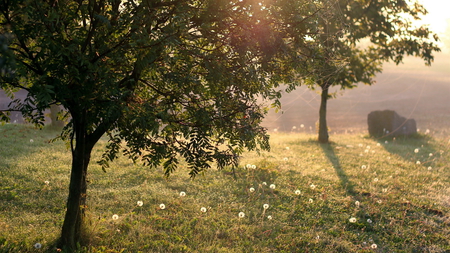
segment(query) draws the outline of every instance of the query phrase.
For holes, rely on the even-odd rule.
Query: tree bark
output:
[[[328,88],[329,90],[329,85],[324,84],[326,85],[321,86],[322,90],[321,95],[321,100],[319,112],[319,122],[318,141],[321,143],[328,143],[329,141],[328,128],[326,119],[327,109],[327,103],[329,95]]]
[[[96,138],[91,138],[87,131],[84,121],[79,122],[74,119],[75,146],[72,150],[72,165],[69,189],[69,194],[67,202],[67,208],[59,242],[58,247],[70,252],[76,250],[83,237],[82,230],[86,205],[87,179],[86,181],[88,164],[89,164],[92,150],[98,139]]]

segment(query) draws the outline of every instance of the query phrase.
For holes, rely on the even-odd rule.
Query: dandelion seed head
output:
[[[422,164],[421,163],[419,160],[415,163],[418,165]]]
[[[32,139],[29,140],[31,144],[32,143],[35,141]]]
[[[382,200],[377,200],[377,203],[380,204],[382,203]]]
[[[290,147],[286,147],[286,150],[290,150]]]
[[[309,200],[310,203],[313,203],[313,199],[311,197]]]
[[[266,186],[268,184],[266,182],[262,182],[262,185]]]
[[[289,159],[286,157],[283,158],[284,161],[288,161]]]
[[[275,184],[270,184],[269,188],[270,186],[270,189],[275,189],[276,188]]]
[[[390,143],[386,140],[385,143],[386,144]]]
[[[414,153],[419,153],[419,149],[417,147],[414,151]]]
[[[39,243],[35,243],[37,244],[34,244],[34,246],[37,250],[38,249],[42,248],[42,245]]]
[[[362,165],[361,167],[362,169],[366,169],[368,167],[366,165]]]
[[[268,215],[267,218],[268,220],[272,220],[273,217],[270,215]]]
[[[352,217],[349,219],[350,224],[351,223],[355,223],[357,221],[356,218]]]
[[[119,216],[116,214],[115,213],[112,217],[113,220],[118,220]]]
[[[433,153],[429,153],[429,156],[432,157],[433,155]]]
[[[256,165],[251,165],[251,169],[256,169]]]
[[[165,209],[166,208],[165,204],[160,204],[159,207],[161,209]]]
[[[372,244],[371,247],[372,249],[376,249],[377,247],[377,245],[376,244]]]
[[[255,190],[256,189],[252,187],[250,188],[249,189],[250,192],[254,192]]]
[[[263,207],[265,210],[269,208],[269,204],[264,204]]]
[[[139,206],[143,206],[143,201],[137,201],[137,205]]]
[[[367,219],[367,220],[368,223],[372,223],[372,220],[371,219]]]
[[[312,184],[310,186],[311,189],[315,189],[316,187],[316,185]]]
[[[239,218],[244,218],[245,217],[245,213],[244,212],[240,212],[238,215]]]
[[[360,206],[360,202],[359,201],[355,201],[355,205],[359,207]]]
[[[300,190],[296,190],[295,193],[296,195],[300,195],[301,193],[301,191]]]
[[[378,178],[373,178],[375,179],[372,181],[377,182],[380,180]]]
[[[43,182],[47,185],[49,185],[49,181],[45,181]]]
[[[208,210],[204,207],[201,207],[200,211],[204,213]]]
[[[249,169],[253,166],[251,164],[247,164],[246,167],[248,169]]]
[[[183,197],[187,195],[186,194],[184,191],[181,191],[179,195],[181,196],[179,197]]]

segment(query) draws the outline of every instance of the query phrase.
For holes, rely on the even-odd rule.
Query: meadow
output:
[[[331,144],[320,144],[315,141],[316,136],[308,133],[271,133],[271,152],[249,152],[242,155],[239,168],[219,170],[213,169],[192,179],[182,163],[174,174],[166,178],[161,168],[145,168],[124,158],[116,161],[105,173],[95,162],[101,155],[106,143],[103,139],[96,147],[89,170],[88,201],[85,246],[80,248],[80,252],[340,252],[450,252],[450,140],[422,134],[409,138],[385,139],[374,139],[362,134],[331,135]],[[0,127],[0,252],[55,252],[54,244],[59,235],[63,220],[68,189],[71,156],[67,145],[62,141],[49,142],[58,133],[50,129],[37,130],[30,126],[6,124]]]

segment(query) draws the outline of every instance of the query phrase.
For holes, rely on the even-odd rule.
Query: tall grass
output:
[[[450,145],[448,140],[437,140],[425,135],[393,140],[377,140],[356,134],[350,135],[333,135],[331,144],[318,144],[313,135],[301,134],[273,133],[271,137],[272,151],[259,154],[248,152],[241,157],[241,167],[235,170],[211,170],[191,180],[182,164],[176,173],[166,180],[161,169],[151,169],[120,159],[105,173],[95,163],[105,145],[104,139],[97,147],[89,171],[88,206],[86,230],[89,236],[80,252],[449,252],[450,218]],[[47,129],[41,131],[22,125],[6,125],[0,127],[0,245],[0,252],[55,252],[53,246],[62,224],[70,169],[70,152],[63,142],[48,143],[57,133]],[[39,249],[35,248],[36,243],[43,246]]]

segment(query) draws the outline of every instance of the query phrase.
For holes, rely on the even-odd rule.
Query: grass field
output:
[[[89,172],[87,227],[88,237],[80,252],[450,252],[450,143],[448,139],[438,140],[426,135],[419,135],[410,139],[377,140],[356,134],[350,135],[333,135],[329,145],[316,143],[314,135],[302,134],[272,133],[271,138],[272,152],[247,153],[242,156],[240,169],[234,170],[211,170],[191,180],[183,166],[167,180],[160,169],[144,168],[125,159],[117,160],[105,174],[95,162],[105,145],[104,139],[97,147]],[[22,125],[3,125],[0,129],[0,252],[54,252],[53,244],[58,237],[62,224],[70,170],[70,154],[64,142],[48,143],[57,133],[48,129],[38,130]]]

